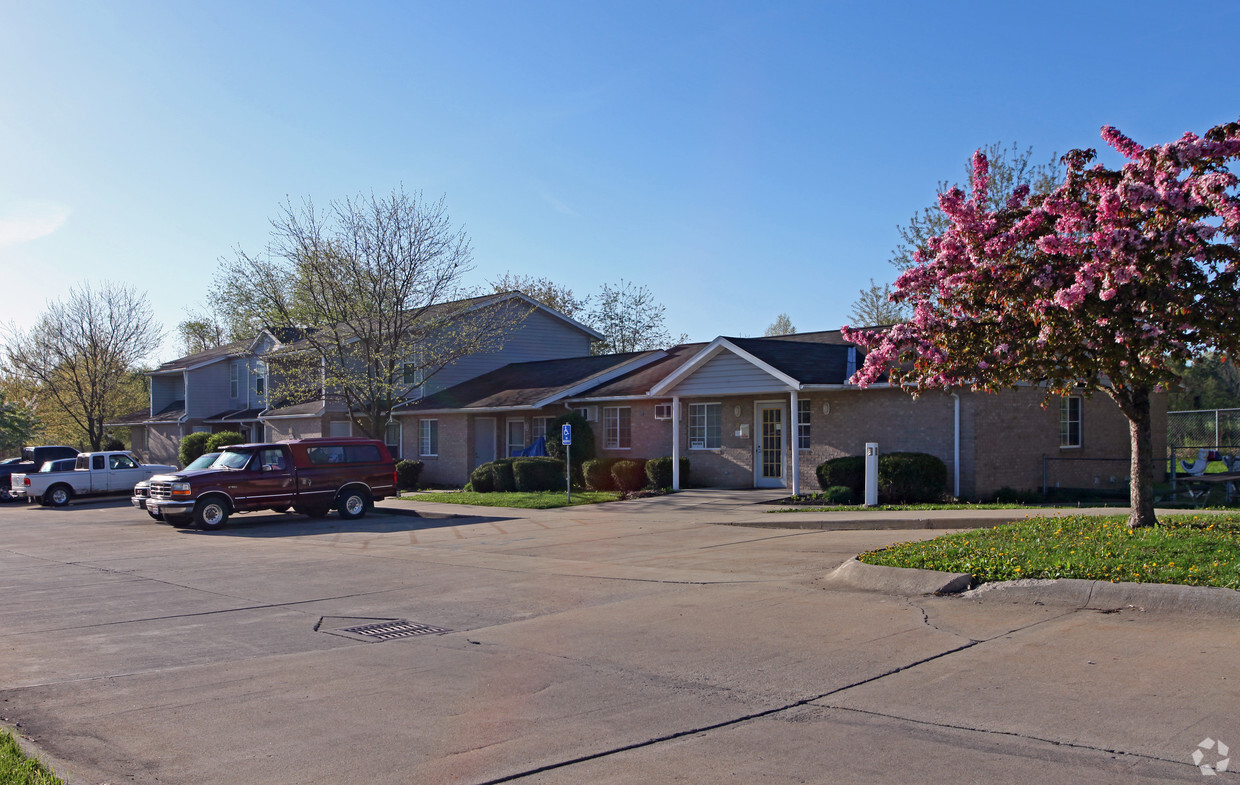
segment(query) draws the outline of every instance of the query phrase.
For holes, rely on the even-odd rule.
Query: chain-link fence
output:
[[[1213,409],[1205,410],[1168,412],[1167,442],[1169,449],[1182,451],[1187,448],[1193,451],[1203,448],[1225,450],[1231,445],[1240,445],[1240,409]]]

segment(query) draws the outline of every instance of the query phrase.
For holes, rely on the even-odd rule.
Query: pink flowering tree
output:
[[[1102,137],[1128,160],[1117,170],[1094,163],[1095,150],[1074,150],[1064,157],[1064,181],[1048,194],[1031,196],[1027,187],[1016,187],[996,210],[986,207],[990,194],[987,158],[976,153],[970,195],[956,188],[939,197],[949,227],[915,255],[916,264],[898,278],[892,298],[913,307],[912,320],[882,331],[844,329],[844,336],[870,349],[865,362],[851,381],[865,387],[887,372],[892,383],[916,394],[929,389],[964,387],[988,392],[1036,382],[1050,395],[1100,391],[1112,398],[1129,421],[1131,441],[1131,503],[1129,526],[1154,525],[1151,395],[1178,382],[1176,367],[1207,350],[1234,357],[1240,348],[1240,199],[1233,167],[1240,158],[1240,122],[1210,128],[1203,138],[1189,133],[1172,143],[1144,148],[1111,127],[1102,128]]]

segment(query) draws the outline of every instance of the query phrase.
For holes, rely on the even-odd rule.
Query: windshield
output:
[[[251,456],[251,452],[227,451],[223,451],[212,465],[212,468],[240,469],[245,467]]]
[[[196,459],[186,466],[184,470],[193,470],[211,467],[215,461],[221,454],[220,452],[208,452]]]

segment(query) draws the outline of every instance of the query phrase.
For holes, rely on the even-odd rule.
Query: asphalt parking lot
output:
[[[1131,606],[1098,611],[1060,605],[828,590],[822,576],[861,550],[940,532],[788,530],[715,525],[734,513],[707,498],[685,495],[676,505],[653,499],[543,512],[451,518],[443,505],[421,506],[422,517],[378,513],[356,521],[273,515],[238,517],[222,532],[206,533],[160,525],[120,500],[58,509],[0,505],[0,717],[74,783],[622,783],[1197,782],[1225,758],[1216,742],[1240,746],[1240,623],[1205,613],[1164,613]],[[347,631],[397,623],[388,641]],[[1210,782],[1240,780],[1228,770]]]

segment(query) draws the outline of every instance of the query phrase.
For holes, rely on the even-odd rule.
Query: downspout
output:
[[[672,401],[672,483],[674,491],[680,491],[680,471],[679,467],[680,453],[679,427],[680,411],[680,400],[678,396],[673,396]]]
[[[954,417],[954,437],[953,466],[954,482],[953,495],[959,500],[961,481],[960,450],[961,442],[961,419],[960,398],[958,394],[954,392],[950,394],[953,399]]]
[[[789,417],[789,440],[792,450],[791,466],[792,480],[792,493],[795,497],[800,495],[799,437],[798,391],[794,389],[790,394],[791,413]]]

